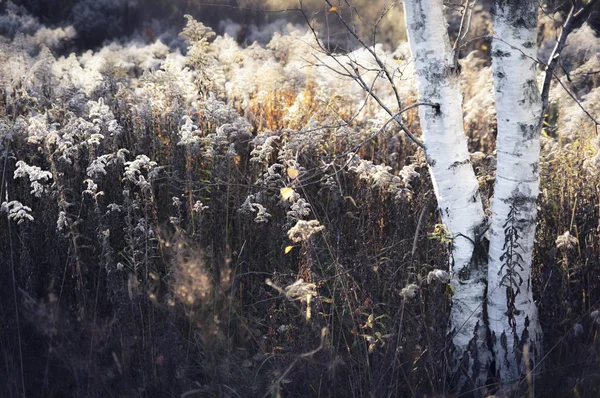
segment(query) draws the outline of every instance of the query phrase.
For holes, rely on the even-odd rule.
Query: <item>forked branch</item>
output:
[[[379,97],[374,91],[372,86],[366,83],[358,68],[358,63],[348,57],[349,62],[345,64],[340,61],[339,57],[334,54],[321,43],[317,33],[302,6],[302,1],[300,1],[300,11],[313,35],[319,49],[339,66],[340,70],[331,67],[322,62],[321,65],[340,75],[352,79],[370,96],[374,99],[377,103],[391,118],[397,122],[400,128],[408,137],[413,142],[420,147],[424,148],[423,141],[409,131],[402,121],[401,115],[403,111],[402,104],[397,88],[384,62],[374,49],[368,45],[348,23],[343,17],[337,7],[334,7],[329,0],[324,0],[327,5],[335,12],[341,22],[349,33],[357,40],[360,45],[370,53],[379,69],[379,73],[385,76],[393,91],[399,112],[393,112]],[[439,107],[437,103],[430,106]],[[420,105],[427,105],[425,102]],[[314,57],[320,61],[318,57]]]
[[[542,115],[546,115],[549,105],[549,93],[552,79],[556,68],[559,63],[560,55],[565,48],[568,35],[574,30],[579,28],[591,14],[593,7],[597,4],[599,0],[589,0],[587,3],[581,6],[577,6],[574,2],[564,23],[559,37],[555,46],[546,65],[546,70],[541,95],[543,107]]]

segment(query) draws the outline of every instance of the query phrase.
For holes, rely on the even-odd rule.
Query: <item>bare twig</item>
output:
[[[545,115],[549,106],[549,94],[552,77],[556,75],[554,72],[559,62],[561,52],[565,48],[568,35],[575,29],[579,28],[585,21],[598,1],[599,0],[589,0],[583,7],[576,9],[575,3],[571,8],[564,24],[563,25],[561,33],[555,46],[546,65],[546,71],[541,94],[543,109],[542,115]],[[591,117],[588,112],[584,110],[587,115]],[[592,118],[597,123],[597,122]]]
[[[360,148],[361,148],[376,137],[383,132],[390,122],[397,120],[403,113],[411,109],[415,108],[419,106],[430,106],[435,107],[435,104],[428,103],[424,102],[417,102],[401,110],[386,121],[380,129],[376,132],[367,138],[356,145],[350,150],[343,153],[334,157],[337,159],[345,157],[351,153],[356,154]]]
[[[594,122],[596,130],[596,133],[598,133],[598,126],[600,126],[600,122],[587,110],[585,108],[581,103],[579,99],[567,88],[560,78],[560,77],[553,73],[553,75],[556,80],[567,93],[575,102],[581,110],[585,113],[588,118]]]
[[[278,397],[280,396],[279,391],[280,386],[282,382],[295,365],[300,359],[309,357],[314,355],[324,348],[325,338],[329,330],[325,327],[321,329],[320,343],[319,346],[309,352],[303,353],[296,357],[292,362],[280,376],[276,379],[271,388],[263,397],[269,397],[273,393]]]
[[[375,23],[373,28],[372,39],[372,43],[375,44],[376,42],[376,38],[379,26],[384,17],[387,15],[389,11],[397,5],[397,0],[394,0],[381,14],[378,19]]]
[[[412,134],[404,125],[399,114],[392,112],[374,92],[374,90],[364,80],[353,60],[349,58],[349,64],[343,64],[338,58],[322,45],[315,30],[302,6],[302,2],[300,2],[301,7],[300,10],[321,51],[331,58],[343,71],[337,70],[320,60],[318,56],[312,55],[324,66],[333,72],[345,77],[351,78],[358,83],[360,87],[370,95],[398,124],[402,130],[409,138],[409,139],[422,148],[424,148],[423,142],[417,137]],[[381,73],[385,74],[396,96],[399,109],[401,108],[401,103],[399,100],[399,95],[391,77],[381,60],[371,48],[366,45],[343,19],[337,10],[336,12],[346,27],[373,56],[376,62],[381,68]],[[325,0],[330,7],[333,7],[329,0]],[[436,103],[431,106],[438,106]]]
[[[355,69],[355,74],[354,78],[361,86],[364,90],[368,91],[371,96],[389,115],[393,117],[400,127],[409,138],[415,143],[424,149],[424,145],[422,141],[411,133],[404,125],[400,117],[392,112],[379,98],[373,91],[368,88],[361,75],[359,74],[357,69]],[[438,106],[437,104],[432,106]]]
[[[204,7],[220,8],[224,8],[232,10],[249,11],[271,14],[276,14],[299,11],[299,9],[294,7],[290,7],[275,9],[271,9],[264,7],[262,8],[258,7],[236,6],[238,5],[219,3],[202,3],[200,4]]]
[[[424,205],[420,213],[415,231],[411,253],[411,264],[413,264],[414,260],[414,255],[416,251],[417,247],[418,239],[420,230],[425,212],[429,207],[429,200],[427,200]]]
[[[388,71],[383,62],[376,53],[374,49],[367,45],[357,33],[355,29],[351,28],[341,14],[339,10],[334,11],[338,17],[338,18],[355,39],[368,51],[369,51],[374,58],[376,62],[383,72],[390,83],[394,93],[399,109],[402,108],[400,97],[391,76]],[[333,6],[330,1],[330,0],[324,0],[332,10]]]
[[[465,0],[463,12],[456,40],[453,47],[453,56],[454,68],[457,68],[459,64],[458,61],[459,55],[460,53],[461,43],[465,38],[470,28],[472,17],[474,7],[477,0]]]

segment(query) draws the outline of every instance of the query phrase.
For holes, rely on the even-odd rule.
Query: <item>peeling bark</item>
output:
[[[473,261],[474,245],[486,223],[477,180],[471,164],[463,125],[462,98],[457,66],[449,41],[442,0],[404,0],[406,22],[411,51],[415,64],[418,83],[419,101],[438,104],[439,106],[421,106],[419,110],[425,148],[435,193],[444,224],[454,236],[452,252],[453,294],[449,331],[454,347],[452,358],[452,383],[456,392],[478,390],[483,394],[491,357],[486,344],[487,326],[484,321],[485,281],[487,274],[485,261]]]
[[[488,269],[488,295],[487,310],[497,378],[508,384],[515,382],[538,366],[536,359],[541,358],[540,349],[542,335],[531,287],[531,269],[539,188],[540,127],[542,103],[537,83],[535,42],[537,31],[537,0],[496,0],[494,14],[494,31],[492,58],[498,124],[497,147],[497,169],[492,213]],[[530,353],[525,361],[524,351]]]

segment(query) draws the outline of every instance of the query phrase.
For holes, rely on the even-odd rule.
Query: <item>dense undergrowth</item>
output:
[[[296,31],[275,35],[268,45],[241,47],[230,37],[217,37],[190,17],[183,34],[190,46],[186,55],[161,43],[108,45],[98,51],[56,58],[51,51],[70,35],[69,30],[21,33],[1,40],[0,161],[2,216],[0,223],[0,316],[0,381],[6,396],[90,397],[237,396],[437,396],[446,390],[446,330],[451,291],[447,283],[448,239],[440,223],[424,157],[356,84],[332,72],[335,62],[318,53],[312,35]],[[593,396],[600,392],[599,343],[600,314],[599,143],[594,124],[560,86],[556,86],[545,133],[534,283],[545,335],[545,374],[537,383],[537,395]],[[486,41],[463,61],[465,118],[474,164],[487,200],[492,195],[494,168],[494,108]],[[569,86],[589,113],[599,115],[600,103],[598,52],[586,51],[600,46],[592,32],[583,27],[571,45]],[[392,53],[376,47],[394,71],[401,97],[408,106],[414,101],[414,78],[405,43]],[[366,69],[372,61],[363,49],[348,55],[363,60],[366,78],[381,97],[393,104],[393,94],[385,81]],[[418,134],[418,117],[414,109],[403,114],[406,125]],[[480,11],[475,29],[486,29],[486,12]],[[544,45],[550,40],[553,21],[547,17]],[[23,23],[24,16],[16,12],[13,20]]]

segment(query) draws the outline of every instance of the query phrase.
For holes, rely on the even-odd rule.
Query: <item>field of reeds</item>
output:
[[[266,43],[242,44],[230,35],[219,35],[191,17],[174,42],[114,42],[94,50],[64,55],[64,43],[76,36],[73,28],[46,27],[13,3],[4,6],[3,35],[0,41],[0,319],[0,384],[5,397],[330,397],[406,397],[443,396],[447,390],[447,325],[451,293],[446,277],[449,240],[440,221],[424,155],[353,81],[335,73],[332,60],[320,52],[312,32],[278,22],[281,29]],[[569,38],[560,84],[553,86],[543,137],[539,207],[533,282],[544,333],[544,374],[536,383],[535,396],[596,397],[600,392],[600,143],[597,124],[586,114],[600,116],[600,40],[587,24]],[[469,41],[462,60],[465,126],[485,201],[492,195],[495,166],[495,120],[488,38]],[[395,72],[396,84],[406,106],[416,102],[415,79],[406,42],[391,48],[389,43],[374,48]],[[393,92],[385,80],[367,72],[373,62],[365,48],[343,54],[359,60],[372,87],[384,101],[393,101]],[[540,16],[540,54],[549,54],[560,19],[558,14]],[[474,16],[472,37],[484,35],[489,29],[489,12],[482,6]],[[419,135],[417,108],[403,114],[405,125]]]

